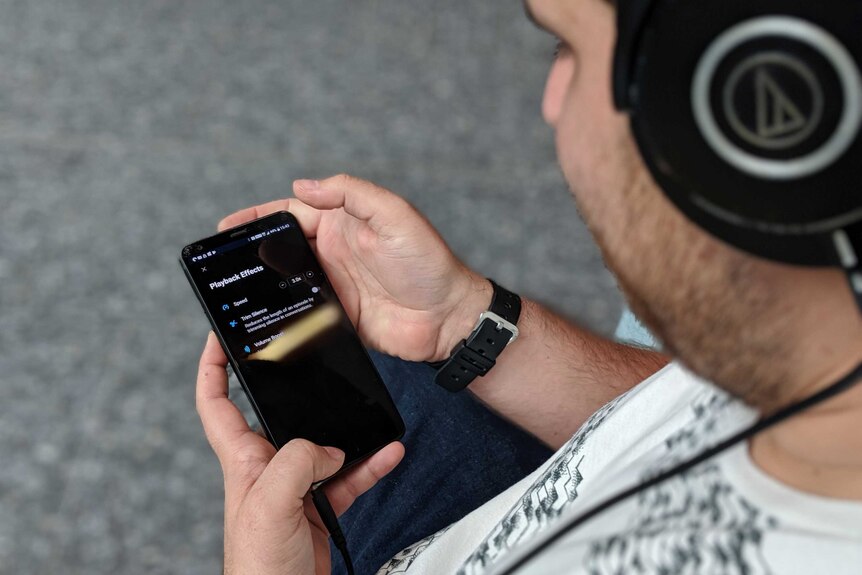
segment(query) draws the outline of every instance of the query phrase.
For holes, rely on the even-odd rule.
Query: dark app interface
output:
[[[318,444],[335,446],[345,451],[349,462],[383,446],[401,433],[401,420],[387,391],[370,361],[343,309],[296,223],[279,218],[269,229],[254,232],[248,237],[232,240],[228,237],[222,245],[204,244],[202,252],[184,257],[184,261],[217,327],[236,362],[259,413],[278,447],[296,437],[306,438]]]

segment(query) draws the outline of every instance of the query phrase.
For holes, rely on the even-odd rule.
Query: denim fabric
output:
[[[407,426],[403,442],[406,448],[405,458],[398,467],[358,500],[340,519],[358,575],[372,574],[386,561],[407,546],[453,523],[527,475],[548,459],[553,452],[536,438],[494,414],[467,392],[451,393],[433,383],[434,370],[423,364],[411,363],[378,354],[371,354]],[[332,547],[333,574],[346,574],[339,552]]]

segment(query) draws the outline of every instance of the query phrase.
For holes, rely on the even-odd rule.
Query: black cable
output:
[[[322,488],[318,488],[311,491],[311,498],[325,527],[328,530],[334,544],[341,554],[347,569],[348,575],[354,575],[354,567],[348,549],[346,540],[340,526],[336,515]]]
[[[571,531],[610,508],[639,493],[682,473],[769,428],[797,414],[833,397],[850,388],[862,378],[862,363],[852,371],[834,384],[811,396],[760,420],[751,426],[701,453],[693,458],[680,464],[610,498],[581,514],[562,523],[556,527],[556,531],[517,558],[504,562],[491,572],[494,575],[510,575],[552,544]]]

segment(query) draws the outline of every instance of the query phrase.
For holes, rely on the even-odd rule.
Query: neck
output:
[[[756,436],[751,440],[750,449],[753,460],[765,471],[780,481],[799,490],[823,496],[844,499],[862,500],[862,433],[858,432],[862,417],[862,384],[858,384],[849,390],[822,404]]]
[[[789,486],[818,495],[843,499],[862,500],[862,382],[757,436],[750,443],[752,459],[765,471]],[[782,397],[775,397],[771,404],[761,406],[767,413],[807,398],[839,381],[862,363],[862,317],[847,287],[842,272],[816,273],[799,271],[797,288],[794,292],[803,298],[789,308],[797,310],[788,340],[793,342],[780,373],[785,373]]]
[[[756,436],[750,443],[751,457],[762,469],[789,486],[818,495],[843,499],[862,500],[862,395],[862,382],[858,382],[852,387],[825,401]],[[862,363],[862,340],[859,336],[859,317],[852,317],[845,324],[846,330],[840,328],[841,319],[836,320],[831,336],[808,348],[819,353],[802,355],[809,362],[792,371],[798,376],[787,387],[790,392],[779,402],[782,407],[809,397],[839,381]],[[817,329],[806,332],[816,335]]]

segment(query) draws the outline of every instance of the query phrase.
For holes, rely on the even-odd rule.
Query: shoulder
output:
[[[570,440],[569,445],[583,442],[598,429],[605,426],[613,428],[612,433],[616,436],[622,435],[638,442],[656,443],[664,440],[715,410],[735,401],[725,392],[711,383],[699,377],[677,362],[672,362],[630,390],[611,401],[593,414]]]

